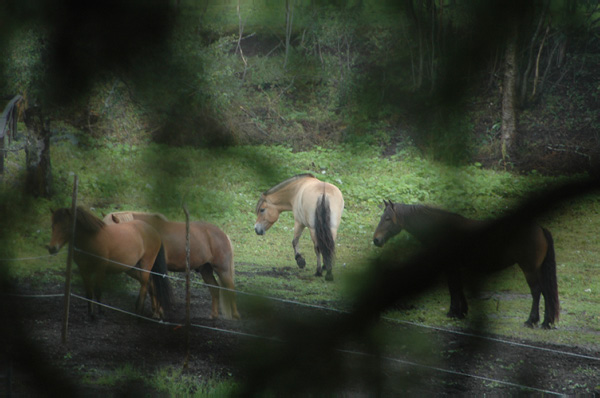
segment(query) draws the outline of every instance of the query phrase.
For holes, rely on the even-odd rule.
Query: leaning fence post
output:
[[[184,364],[184,369],[188,369],[188,363],[190,355],[190,331],[191,327],[190,316],[190,303],[191,299],[190,284],[190,226],[189,213],[186,205],[184,202],[183,208],[186,218],[186,322],[185,326],[186,350],[186,356]]]
[[[77,204],[78,182],[78,177],[76,174],[74,177],[71,213],[72,215],[71,234],[69,242],[68,251],[66,270],[64,301],[64,321],[62,331],[62,343],[66,345],[67,338],[68,324],[70,300],[71,282],[71,273],[73,257],[74,247],[76,216]]]

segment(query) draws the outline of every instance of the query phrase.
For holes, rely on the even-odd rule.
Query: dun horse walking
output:
[[[263,235],[278,219],[281,212],[286,211],[292,211],[295,219],[294,236],[292,243],[297,264],[300,268],[304,268],[306,263],[298,248],[298,243],[303,230],[308,226],[312,240],[317,260],[316,276],[322,276],[322,256],[326,274],[326,280],[333,280],[332,268],[335,251],[335,242],[344,206],[344,200],[341,192],[336,186],[319,180],[310,174],[301,174],[290,178],[276,185],[262,194],[256,206],[257,219],[255,225],[255,232],[259,235]]]
[[[79,206],[76,212],[76,225],[74,259],[79,268],[82,277],[87,298],[101,303],[101,293],[102,283],[106,274],[124,272],[141,283],[140,290],[135,309],[137,313],[142,314],[146,293],[149,292],[152,300],[153,314],[154,318],[164,318],[164,309],[170,305],[171,290],[168,279],[163,277],[167,270],[161,240],[157,231],[148,224],[141,221],[129,224],[117,225],[107,225],[99,218]],[[63,208],[52,212],[52,234],[48,249],[51,254],[58,252],[68,241],[72,222],[72,209]],[[91,317],[95,317],[95,305],[89,300],[87,309]]]
[[[517,263],[525,275],[533,300],[531,311],[525,325],[531,327],[538,323],[540,318],[539,313],[540,295],[544,295],[545,313],[542,327],[548,329],[559,317],[559,305],[554,247],[552,235],[548,230],[532,223],[515,228],[498,229],[489,239],[482,240],[468,248],[468,257],[478,264],[467,264],[473,267],[470,271],[476,271],[475,267],[485,271],[499,270]],[[421,205],[408,205],[384,201],[385,209],[373,237],[374,245],[381,247],[389,239],[404,229],[426,245],[431,245],[447,237],[469,237],[478,238],[478,232],[483,232],[489,224],[485,221],[469,219],[457,214]],[[463,318],[467,313],[468,307],[463,291],[459,266],[449,266],[446,272],[451,299],[449,317]]]
[[[235,295],[233,249],[230,240],[226,234],[216,226],[205,222],[190,222],[190,269],[200,272],[205,283],[211,286],[219,286],[213,272],[217,274],[221,285],[224,289],[209,287],[212,298],[211,318],[218,318],[220,309],[226,319],[240,319],[235,299]],[[134,220],[141,220],[151,225],[159,232],[165,248],[168,271],[186,272],[186,224],[182,222],[171,222],[164,215],[157,213],[148,213],[127,211],[108,214],[103,220],[107,223],[124,223]]]

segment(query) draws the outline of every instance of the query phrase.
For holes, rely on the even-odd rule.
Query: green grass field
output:
[[[14,207],[20,221],[3,230],[4,244],[0,246],[0,259],[33,258],[20,261],[2,261],[1,268],[18,284],[24,281],[41,287],[62,286],[66,251],[55,257],[46,257],[45,245],[50,239],[50,210],[71,205],[73,174],[79,177],[78,203],[99,215],[113,211],[131,209],[160,212],[174,220],[184,221],[183,202],[189,208],[192,218],[206,220],[219,226],[231,237],[236,257],[236,288],[241,291],[338,309],[348,309],[354,299],[355,286],[349,282],[359,280],[382,250],[372,245],[372,235],[381,214],[380,203],[385,199],[408,203],[423,203],[441,206],[471,217],[484,218],[500,215],[531,192],[564,180],[533,174],[525,176],[483,169],[476,165],[453,168],[423,159],[411,150],[382,158],[379,148],[365,145],[347,145],[336,149],[318,148],[308,152],[295,152],[283,147],[239,147],[206,149],[174,148],[156,145],[138,146],[112,146],[85,150],[63,142],[52,147],[55,195],[52,200],[23,198],[19,195],[22,178],[23,155],[10,153],[0,192],[4,202]],[[529,329],[523,326],[531,305],[528,286],[520,269],[514,266],[496,274],[474,295],[467,291],[470,313],[466,320],[452,320],[445,317],[449,304],[449,296],[444,282],[398,308],[389,310],[385,317],[441,328],[471,331],[475,321],[482,321],[486,329],[474,331],[533,344],[556,344],[598,351],[600,328],[599,240],[596,227],[600,221],[600,196],[591,195],[561,205],[558,210],[538,221],[552,231],[555,242],[561,314],[556,330]],[[264,237],[254,234],[254,209],[260,193],[286,178],[302,172],[310,172],[340,188],[344,195],[346,206],[338,236],[334,283],[315,277],[315,258],[308,232],[303,236],[300,244],[308,266],[302,271],[295,264],[292,247],[293,216],[285,212]],[[177,394],[183,390],[198,392],[187,396],[213,396],[232,389],[231,381],[212,380],[200,388],[173,369],[163,369],[159,389]],[[116,383],[130,373],[141,372],[126,365],[125,371],[117,369],[104,380],[90,379],[90,383]],[[419,249],[419,244],[403,231],[394,241],[403,247],[407,256]],[[241,293],[237,298],[241,308],[248,304]],[[122,283],[135,284],[133,280],[122,276]],[[82,283],[75,277],[76,290]]]
[[[372,234],[381,214],[380,204],[384,198],[400,202],[435,204],[471,217],[485,218],[500,214],[532,191],[562,180],[535,174],[524,176],[482,169],[476,165],[454,168],[428,161],[409,151],[386,157],[379,156],[379,148],[365,145],[343,146],[337,149],[317,148],[309,152],[294,152],[284,147],[240,147],[204,149],[174,148],[155,145],[141,146],[117,146],[84,150],[63,142],[53,147],[53,166],[56,194],[52,200],[35,200],[19,225],[10,232],[10,245],[3,246],[3,258],[32,257],[46,254],[44,247],[50,237],[50,209],[70,205],[73,175],[79,175],[79,204],[92,209],[97,214],[126,209],[160,212],[175,220],[185,220],[181,204],[186,203],[193,218],[215,223],[229,235],[234,245],[238,274],[236,282],[239,289],[309,303],[323,304],[344,309],[353,299],[345,281],[370,268],[370,261],[382,251],[371,244]],[[562,312],[557,331],[549,332],[521,327],[531,305],[528,287],[518,266],[509,268],[489,279],[478,296],[469,298],[471,309],[485,318],[490,332],[506,337],[561,344],[574,344],[598,348],[600,294],[598,254],[600,246],[596,226],[600,221],[600,196],[588,196],[562,205],[559,210],[539,221],[551,230],[555,240],[558,280]],[[293,221],[292,213],[283,213],[279,221],[262,237],[252,231],[255,220],[254,207],[261,192],[288,177],[301,172],[310,172],[338,186],[344,194],[346,205],[338,235],[334,284],[314,276],[315,258],[308,232],[303,236],[300,245],[307,258],[307,269],[301,270],[295,266],[292,247]],[[469,322],[446,319],[449,297],[444,282],[439,287],[423,294],[403,310],[389,311],[390,317],[442,327],[454,328],[469,327]],[[5,262],[4,266],[14,278],[36,277],[43,281],[60,278],[64,260],[59,257],[39,261]],[[4,198],[15,198],[15,188],[19,183],[21,158],[11,155],[2,186]],[[403,232],[396,239],[411,254],[418,246],[413,238]]]

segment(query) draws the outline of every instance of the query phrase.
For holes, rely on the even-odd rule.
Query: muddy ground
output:
[[[181,369],[186,360],[186,335],[183,327],[137,319],[125,313],[109,310],[94,322],[87,317],[87,304],[74,296],[71,302],[67,345],[61,343],[63,297],[25,297],[3,295],[2,333],[3,347],[0,375],[5,382],[0,389],[0,396],[87,396],[168,396],[163,392],[155,391],[142,380],[133,379],[106,386],[89,383],[127,364],[132,364],[152,375],[155,369],[168,366]],[[571,394],[583,393],[600,396],[600,360],[589,359],[584,356],[600,358],[600,353],[573,346],[545,346],[545,351],[407,325],[385,324],[383,329],[398,336],[418,336],[429,344],[419,350],[419,357],[404,341],[395,346],[386,346],[382,354],[388,358],[380,362],[361,354],[366,348],[357,343],[342,347],[349,351],[338,354],[345,369],[369,366],[377,376],[363,374],[356,379],[341,377],[332,371],[331,376],[338,396],[380,396],[417,395],[450,395],[519,394],[529,396],[542,396],[542,391]],[[244,381],[257,370],[239,353],[251,352],[253,347],[271,347],[276,354],[282,344],[239,334],[222,332],[217,329],[243,333],[263,335],[277,332],[269,326],[277,323],[279,314],[289,320],[289,313],[309,319],[314,311],[319,316],[341,316],[318,309],[296,308],[291,304],[277,303],[269,310],[266,323],[262,323],[261,313],[240,297],[239,303],[244,319],[240,321],[209,320],[210,297],[206,289],[195,287],[192,292],[191,324],[212,328],[193,327],[190,336],[190,352],[187,373],[201,381],[212,378]],[[126,288],[107,292],[103,301],[112,306],[131,311],[137,293],[133,285],[123,284]],[[166,321],[178,324],[185,320],[185,298],[183,286],[177,284],[174,304]],[[30,284],[19,284],[18,294],[33,294],[62,293],[63,287],[56,283]],[[311,376],[290,357],[291,365],[281,372],[294,375],[294,369],[298,370],[297,379],[306,378],[304,386],[311,386]],[[275,380],[279,369],[271,369],[268,379]],[[254,364],[260,366],[260,360],[271,356],[261,354]],[[82,294],[76,284],[73,293]],[[548,333],[561,333],[559,328]],[[300,397],[305,391],[295,390]],[[525,391],[522,386],[534,388]]]

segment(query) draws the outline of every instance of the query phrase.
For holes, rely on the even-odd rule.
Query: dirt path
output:
[[[186,358],[185,332],[182,327],[136,319],[127,314],[108,310],[99,320],[90,321],[87,316],[86,302],[72,298],[67,346],[61,344],[63,297],[29,298],[3,296],[2,339],[8,342],[1,352],[4,365],[12,364],[12,393],[19,396],[98,396],[130,394],[152,396],[162,396],[140,382],[128,382],[118,386],[106,387],[83,383],[83,374],[92,381],[126,364],[132,364],[151,373],[158,368],[169,366],[180,369]],[[584,393],[600,395],[600,361],[585,358],[589,356],[600,358],[600,352],[589,352],[575,347],[545,347],[541,350],[406,325],[383,323],[383,333],[398,337],[398,341],[389,341],[383,354],[387,359],[380,362],[382,395],[394,396],[400,393],[455,395],[512,394],[523,391],[521,386],[532,387],[526,391],[538,396],[543,391],[569,394]],[[210,304],[207,289],[194,289],[192,295],[192,324],[209,328],[193,327],[191,335],[189,373],[203,380],[215,377],[243,379],[247,373],[236,354],[254,344],[253,338],[222,332],[217,329],[250,334],[268,333],[269,326],[279,321],[278,314],[290,313],[309,318],[314,309],[285,308],[286,304],[271,311],[267,323],[259,322],[257,312],[244,307],[244,302],[240,300],[241,312],[246,315],[241,322],[208,319]],[[128,310],[132,309],[136,292],[128,291],[109,292],[104,298],[108,304]],[[174,306],[167,321],[181,324],[186,316],[183,289],[177,289]],[[350,348],[341,354],[348,366],[363,366],[364,358],[361,345]],[[34,289],[29,288],[18,293],[25,294],[60,293],[62,287],[48,284]],[[350,382],[344,385],[343,390],[363,395],[371,393],[367,384]],[[418,348],[407,346],[406,341],[415,342]],[[12,362],[7,361],[12,353]]]

